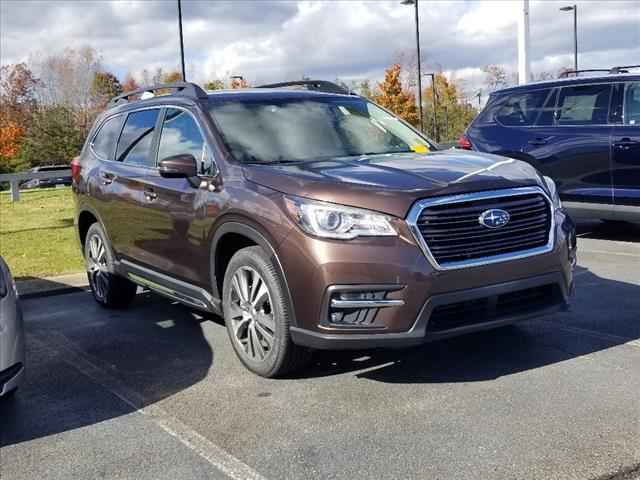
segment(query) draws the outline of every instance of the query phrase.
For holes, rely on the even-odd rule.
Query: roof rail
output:
[[[317,91],[327,93],[345,94],[349,96],[352,92],[335,83],[323,80],[302,80],[300,81],[293,81],[262,85],[261,85],[256,88],[284,88],[301,86],[309,90]]]
[[[621,66],[613,67],[610,71],[611,74],[625,73],[629,73],[629,69],[633,69],[640,68],[640,65],[629,65],[627,66]]]
[[[559,78],[568,78],[572,74],[577,77],[581,73],[601,72],[605,72],[611,74],[629,73],[629,69],[640,68],[640,65],[629,65],[627,66],[619,66],[613,67],[609,69],[594,69],[572,70],[567,70],[563,72],[559,75]]]
[[[194,83],[186,82],[178,82],[170,84],[160,84],[147,87],[143,87],[132,91],[122,93],[110,100],[108,107],[112,107],[121,103],[129,103],[128,97],[135,95],[142,94],[146,92],[152,93],[158,90],[175,90],[174,95],[182,96],[198,100],[204,100],[208,99],[207,93],[200,87]]]
[[[605,72],[610,73],[612,69],[584,69],[580,70],[567,70],[562,72],[559,76],[559,78],[567,78],[572,74],[576,76],[576,77],[581,73],[601,72]]]

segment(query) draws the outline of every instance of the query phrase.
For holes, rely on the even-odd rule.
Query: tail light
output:
[[[79,156],[75,156],[71,163],[71,170],[72,178],[73,182],[77,184],[79,182],[81,169],[80,158]]]
[[[464,135],[463,135],[459,138],[458,143],[458,147],[462,149],[468,150],[472,150],[472,145],[469,139]]]

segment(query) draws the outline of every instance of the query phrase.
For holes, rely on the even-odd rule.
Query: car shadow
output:
[[[77,429],[129,414],[187,389],[205,378],[213,364],[214,354],[204,335],[201,323],[204,319],[189,310],[149,293],[141,293],[130,308],[125,310],[107,310],[100,307],[85,292],[24,301],[28,361],[26,380],[14,397],[0,400],[0,446],[6,446]],[[131,393],[124,398],[118,393],[123,391]]]
[[[576,224],[577,233],[579,237],[584,238],[598,239],[640,243],[640,224],[627,222],[612,222],[590,221],[578,221]]]
[[[632,284],[600,277],[579,266],[576,270],[576,293],[569,310],[555,313],[536,319],[501,328],[430,343],[404,350],[371,350],[365,351],[315,352],[312,368],[300,373],[301,377],[325,377],[350,373],[359,378],[389,383],[425,383],[482,382],[542,367],[614,347],[640,338],[640,285]]]

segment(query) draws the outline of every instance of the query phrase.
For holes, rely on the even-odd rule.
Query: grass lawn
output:
[[[15,278],[40,277],[83,271],[84,267],[73,224],[74,206],[70,187],[20,191],[20,202],[12,203],[8,192],[0,192],[0,252],[10,267]]]

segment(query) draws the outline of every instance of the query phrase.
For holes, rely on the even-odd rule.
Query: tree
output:
[[[486,88],[491,92],[501,88],[508,86],[507,76],[506,72],[504,68],[498,65],[485,65],[482,69],[486,76],[485,81]]]
[[[94,102],[97,108],[101,110],[105,108],[110,99],[121,94],[124,91],[118,79],[114,74],[105,71],[95,72],[92,88],[92,93],[94,98]]]
[[[231,89],[240,89],[249,88],[249,83],[243,78],[232,78],[231,84],[230,85]]]
[[[379,93],[374,96],[374,100],[382,106],[388,109],[412,125],[418,125],[418,116],[415,98],[413,94],[404,89],[400,78],[402,73],[400,64],[394,64],[385,71],[385,76],[384,81],[378,84]]]
[[[74,111],[64,106],[54,106],[40,110],[33,115],[32,120],[27,129],[19,156],[20,160],[32,166],[43,164],[69,164],[72,158],[78,155],[82,146],[85,136],[83,130],[77,126]]]
[[[435,107],[436,105],[435,126],[434,122],[434,114],[433,87],[427,86],[423,93],[423,109],[425,130],[435,139],[437,129],[437,140],[441,142],[449,142],[458,138],[477,114],[477,110],[466,102],[460,84],[453,79],[448,79],[442,72],[435,75],[436,98]]]
[[[180,71],[176,70],[173,71],[169,72],[168,72],[163,75],[162,79],[162,83],[174,83],[181,82],[182,80],[182,75]]]
[[[356,83],[352,89],[356,91],[360,96],[371,99],[375,96],[374,95],[368,79],[366,79]]]
[[[10,172],[19,168],[21,163],[16,160],[21,149],[25,132],[25,126],[29,124],[32,116],[37,106],[35,91],[37,81],[25,63],[13,65],[7,65],[0,68],[0,173]]]
[[[213,91],[214,90],[221,90],[225,88],[224,82],[221,80],[211,80],[213,81],[209,81],[204,84],[204,89]]]
[[[131,73],[127,73],[124,78],[124,80],[122,84],[122,88],[123,92],[126,92],[136,90],[141,87],[138,84],[135,80]]]

